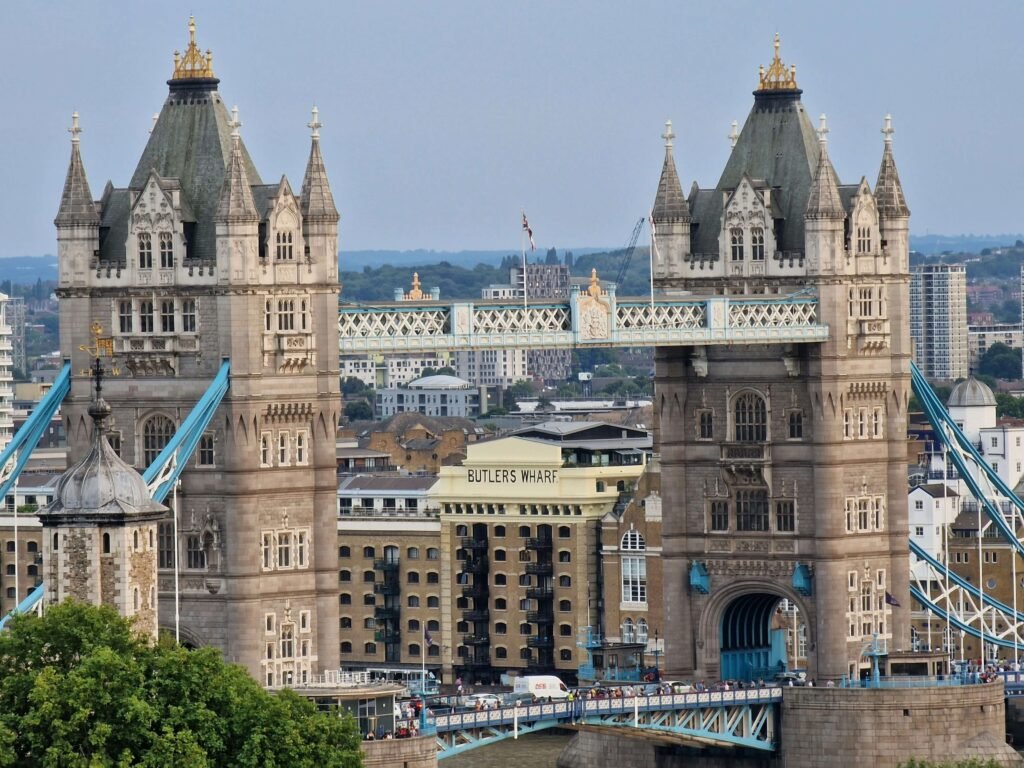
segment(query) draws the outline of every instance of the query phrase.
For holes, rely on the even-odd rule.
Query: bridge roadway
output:
[[[777,748],[777,706],[782,700],[782,689],[779,685],[752,689],[645,696],[617,699],[580,700],[438,715],[427,719],[424,733],[435,732],[439,759],[502,740],[554,727],[612,729],[635,728],[651,738],[699,747],[743,747],[772,752]]]
[[[574,292],[564,303],[541,299],[526,306],[505,301],[459,302],[444,305],[430,300],[339,305],[339,354],[346,355],[499,349],[551,349],[612,346],[688,346],[823,342],[829,337],[829,327],[818,321],[818,298],[804,291],[782,297],[746,296],[620,298],[592,283],[589,289]]]

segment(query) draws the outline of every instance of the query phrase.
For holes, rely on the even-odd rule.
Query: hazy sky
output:
[[[53,224],[69,154],[67,129],[73,109],[81,113],[83,155],[93,192],[98,197],[107,179],[125,186],[145,144],[152,115],[162,107],[174,50],[186,47],[188,13],[197,16],[199,45],[211,49],[224,101],[240,107],[243,137],[265,181],[287,174],[297,193],[308,151],[309,109],[320,107],[323,151],[341,216],[341,249],[518,249],[520,207],[528,212],[539,248],[625,245],[634,224],[651,206],[661,166],[663,121],[675,121],[677,166],[684,185],[714,186],[727,158],[730,120],[743,122],[751,106],[758,65],[771,61],[773,34],[781,32],[783,61],[794,64],[809,114],[828,113],[831,157],[843,182],[875,181],[883,145],[879,131],[886,111],[895,118],[895,153],[910,208],[913,233],[997,233],[1023,231],[1024,111],[1020,82],[1024,4],[1017,2],[811,2],[555,1],[319,2],[67,2],[2,2],[4,106],[0,123],[0,257],[55,252]]]

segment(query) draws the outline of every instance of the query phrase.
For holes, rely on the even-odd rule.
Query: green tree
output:
[[[931,761],[911,759],[910,761],[900,764],[898,768],[998,768],[1003,764],[993,759],[983,760],[976,758],[972,758],[964,760],[936,762]]]
[[[348,376],[341,383],[341,390],[343,395],[347,397],[364,394],[369,388],[362,380],[356,377]]]
[[[351,718],[317,712],[315,705],[287,690],[275,696],[266,692],[239,666],[226,664],[215,649],[188,651],[170,642],[150,644],[135,634],[130,623],[112,610],[69,601],[51,607],[42,618],[29,614],[16,617],[0,639],[0,766],[68,766],[72,768],[103,766],[277,766],[356,768],[361,765],[358,730]]]
[[[1021,352],[1000,342],[996,342],[987,349],[978,364],[978,373],[998,379],[1011,380],[1021,379]]]
[[[438,375],[444,375],[455,376],[457,375],[455,369],[452,367],[447,365],[438,369],[437,372]]]
[[[372,420],[374,415],[372,407],[364,400],[356,400],[346,404],[344,411],[346,419],[350,422],[359,421],[367,421]]]

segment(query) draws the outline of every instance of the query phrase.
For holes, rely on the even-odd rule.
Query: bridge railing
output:
[[[511,724],[515,721],[526,723],[542,720],[568,719],[581,720],[591,716],[667,710],[714,708],[744,705],[774,703],[782,700],[782,688],[777,686],[731,691],[697,692],[678,694],[641,696],[618,699],[578,699],[572,702],[566,701],[447,714],[437,714],[432,718],[438,732],[468,728]]]

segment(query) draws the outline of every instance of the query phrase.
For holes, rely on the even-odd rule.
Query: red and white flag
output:
[[[529,239],[531,251],[535,251],[535,244],[532,231],[525,213],[524,211],[522,214],[522,229],[526,232]]]

